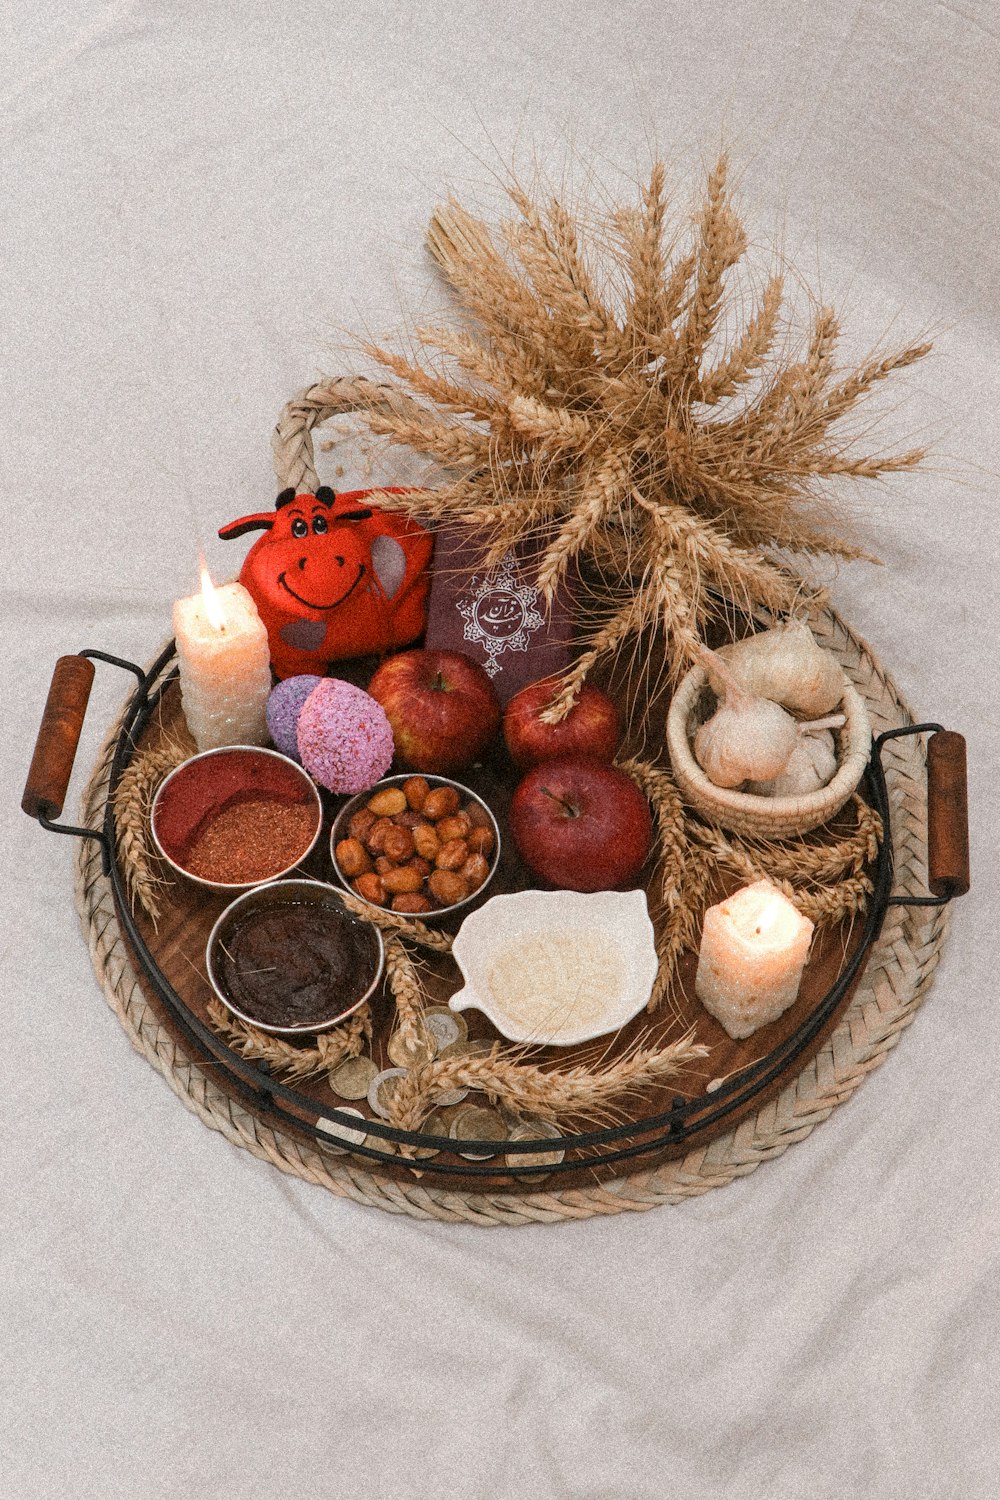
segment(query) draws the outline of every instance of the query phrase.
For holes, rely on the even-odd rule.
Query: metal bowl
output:
[[[315,846],[321,832],[323,811],[320,795],[311,778],[296,762],[274,750],[253,746],[236,745],[207,750],[186,760],[166,777],[156,792],[151,809],[150,826],[153,841],[160,855],[171,868],[186,879],[208,890],[230,893],[252,889],[291,872],[306,858]],[[194,873],[184,865],[182,849],[170,841],[158,824],[164,807],[170,798],[182,794],[185,780],[190,780],[193,792],[203,768],[219,757],[244,757],[246,790],[254,790],[254,767],[279,762],[288,784],[301,788],[303,804],[314,808],[314,825],[309,839],[290,862],[278,863],[265,874],[251,881],[213,881]],[[210,814],[212,803],[207,799],[205,817]],[[220,812],[225,804],[223,799],[218,805]]]
[[[235,1016],[258,1029],[275,1034],[289,1036],[315,1034],[332,1028],[357,1011],[378,989],[384,970],[385,952],[381,933],[375,924],[347,910],[336,888],[323,882],[304,879],[292,879],[272,882],[249,890],[228,905],[214,924],[206,946],[206,968],[209,981],[217,997]],[[334,908],[354,925],[365,928],[374,941],[375,958],[372,977],[363,993],[349,1003],[308,1021],[284,1025],[262,1019],[234,1003],[227,990],[222,972],[221,951],[227,940],[258,908],[269,909],[282,904],[323,908]]]
[[[494,846],[490,860],[489,873],[481,886],[462,901],[420,915],[420,921],[434,922],[477,903],[484,896],[494,877],[499,861],[501,842],[500,829],[494,814],[482,797],[463,784],[450,778],[413,772],[387,777],[364,792],[353,797],[340,809],[334,820],[330,837],[330,853],[333,869],[339,882],[356,896],[351,880],[340,868],[335,852],[337,844],[346,837],[351,817],[378,792],[386,788],[402,785],[416,775],[423,775],[431,790],[441,786],[455,788],[463,802],[474,801],[486,812],[494,837]],[[367,902],[376,911],[389,910],[374,903]]]

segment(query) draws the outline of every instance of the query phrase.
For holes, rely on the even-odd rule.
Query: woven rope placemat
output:
[[[348,1157],[327,1152],[262,1123],[223,1092],[186,1055],[147,1002],[128,955],[117,918],[110,879],[102,875],[99,845],[82,839],[78,862],[77,905],[95,969],[109,1004],[134,1045],[166,1079],[184,1104],[226,1139],[283,1170],[363,1204],[414,1217],[492,1226],[551,1222],[646,1209],[696,1196],[746,1174],[810,1134],[884,1059],[914,1015],[931,981],[947,926],[946,909],[890,906],[864,975],[843,1018],[815,1056],[782,1092],[730,1131],[674,1161],[593,1187],[518,1193],[469,1193],[382,1178]],[[896,894],[925,893],[926,795],[924,750],[916,736],[888,742],[884,756],[890,802]],[[819,642],[835,652],[868,705],[874,733],[915,721],[872,653],[832,611],[822,611],[810,620]],[[102,825],[117,725],[104,745],[83,800],[83,822],[91,828]]]

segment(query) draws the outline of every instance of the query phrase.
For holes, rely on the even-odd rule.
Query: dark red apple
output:
[[[519,768],[526,768],[562,755],[588,755],[606,763],[613,760],[619,742],[619,716],[614,702],[602,691],[588,684],[584,684],[576,703],[564,719],[554,724],[545,723],[541,716],[548,707],[559,684],[558,677],[549,677],[531,684],[515,695],[507,706],[503,720],[504,737],[512,759]]]
[[[649,851],[652,835],[651,814],[645,798],[628,775],[591,757],[569,756],[543,762],[529,771],[515,790],[510,813],[510,828],[519,853],[535,874],[556,887],[587,892],[617,888],[635,883]]]
[[[382,705],[392,729],[397,757],[408,768],[445,776],[474,762],[496,734],[501,722],[501,710],[493,684],[484,669],[462,652],[413,650],[390,657],[377,669],[368,686],[368,692]]]

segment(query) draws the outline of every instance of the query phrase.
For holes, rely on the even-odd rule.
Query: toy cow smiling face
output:
[[[405,516],[364,505],[367,490],[337,495],[325,485],[313,495],[286,489],[277,498],[275,512],[248,516],[220,529],[219,536],[228,541],[255,529],[265,531],[247,554],[239,578],[252,596],[268,632],[272,664],[279,678],[304,673],[323,674],[330,662],[406,645],[425,629],[429,566],[433,543],[428,532]]]

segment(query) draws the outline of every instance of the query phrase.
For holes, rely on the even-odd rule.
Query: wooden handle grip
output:
[[[970,889],[970,875],[966,743],[964,737],[956,732],[941,730],[930,736],[927,748],[928,821],[928,885],[933,894],[947,897],[962,895]]]
[[[22,799],[22,809],[32,817],[44,816],[52,820],[61,813],[70,779],[95,672],[94,663],[85,657],[72,655],[59,658],[55,667]]]

